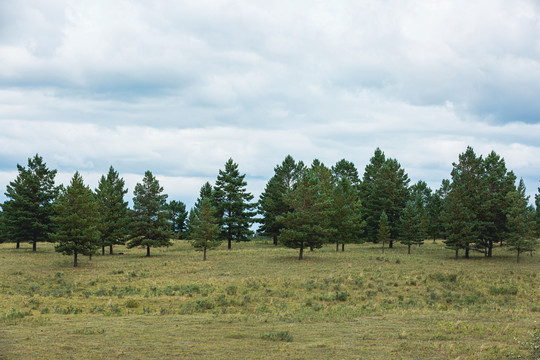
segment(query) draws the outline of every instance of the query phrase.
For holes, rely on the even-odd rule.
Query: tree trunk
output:
[[[228,249],[230,250],[232,248],[231,244],[231,240],[229,237],[228,242]]]
[[[150,246],[147,246],[147,255],[145,256],[150,257]]]
[[[389,248],[393,248],[393,241],[394,240],[390,239],[388,248],[391,249]]]
[[[206,261],[206,252],[207,248],[205,247],[204,246],[203,255],[203,261]]]
[[[20,247],[20,241],[17,241],[16,244],[16,249],[19,249]]]
[[[411,246],[409,243],[408,248],[408,254],[410,255]]]
[[[92,259],[92,254],[90,254],[89,257],[89,261],[93,260]]]
[[[103,245],[102,248],[102,256],[106,255],[105,254],[105,245]]]
[[[487,257],[488,255],[488,257],[492,257],[493,242],[491,239],[489,242],[488,253]]]
[[[382,241],[382,252],[384,255],[384,241]]]
[[[519,263],[520,257],[520,250],[518,247],[517,252],[517,263]]]
[[[466,248],[465,251],[465,258],[467,258],[468,260],[469,256],[469,248]]]
[[[342,243],[342,252],[344,252],[345,248],[345,243]]]
[[[37,250],[37,243],[34,239],[33,244],[33,252],[36,252]]]
[[[314,250],[313,246],[310,246],[310,252],[313,252]]]
[[[336,252],[340,251],[339,250],[339,241],[336,241]]]
[[[278,240],[276,235],[274,235],[273,238],[273,243],[276,247],[278,244]]]
[[[299,260],[302,260],[303,258],[303,240],[300,245],[301,245],[300,248],[299,256]]]
[[[109,247],[109,251],[110,255],[113,255],[113,247],[112,243]]]
[[[74,254],[74,267],[77,267],[78,266],[77,257],[77,252],[75,249]]]
[[[456,249],[455,254],[455,259],[458,260],[458,253],[459,249]]]

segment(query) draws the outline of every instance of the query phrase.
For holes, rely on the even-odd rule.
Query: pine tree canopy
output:
[[[29,158],[27,168],[17,164],[18,174],[17,178],[8,185],[6,189],[5,195],[7,199],[2,205],[4,220],[4,225],[5,237],[7,241],[18,242],[29,242],[33,244],[33,250],[36,251],[36,242],[50,241],[48,234],[52,231],[51,222],[54,211],[52,203],[54,202],[58,194],[58,189],[54,184],[57,171],[48,169],[40,156],[36,154],[33,158]]]
[[[146,171],[142,183],[138,183],[135,187],[133,202],[133,218],[131,222],[131,240],[127,243],[128,248],[139,247],[146,247],[147,251],[147,256],[150,256],[150,248],[168,246],[172,245],[171,239],[170,224],[167,218],[168,214],[166,207],[167,194],[162,194],[163,190],[158,181],[150,171]]]
[[[97,201],[95,196],[89,187],[84,185],[82,176],[76,171],[69,185],[63,190],[54,206],[56,214],[54,218],[56,232],[51,234],[51,238],[57,243],[55,250],[67,255],[74,255],[74,267],[77,267],[77,258],[78,254],[90,256],[94,253],[99,245],[100,236],[98,225],[100,220]]]

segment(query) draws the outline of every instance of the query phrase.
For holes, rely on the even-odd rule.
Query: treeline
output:
[[[393,248],[395,241],[407,245],[409,254],[413,245],[420,245],[427,239],[444,239],[447,248],[468,257],[471,251],[478,251],[491,258],[495,246],[506,246],[517,253],[517,262],[522,252],[532,252],[537,248],[540,231],[540,189],[536,199],[536,208],[530,205],[523,182],[507,169],[503,158],[492,151],[487,157],[477,156],[470,146],[453,165],[450,179],[443,180],[440,188],[432,191],[423,180],[411,185],[409,177],[396,159],[388,158],[377,148],[361,178],[354,164],[344,159],[329,168],[317,159],[309,166],[288,156],[276,168],[257,202],[246,189],[245,174],[241,174],[236,163],[230,158],[219,172],[214,187],[208,182],[202,186],[194,207],[188,212],[183,202],[174,200],[167,202],[167,196],[157,180],[149,170],[134,188],[132,209],[125,200],[128,191],[124,181],[113,167],[100,179],[97,189],[91,190],[77,171],[67,186],[55,186],[56,170],[49,170],[39,154],[29,160],[26,167],[17,164],[18,176],[7,186],[0,216],[0,242],[32,243],[35,252],[38,242],[54,242],[56,251],[73,256],[75,267],[79,255],[91,256],[99,251],[112,253],[115,245],[146,248],[148,257],[152,248],[172,245],[172,239],[188,239],[196,249],[201,250],[205,260],[207,250],[217,247],[225,240],[230,250],[233,242],[253,240],[253,224],[258,223],[258,234],[272,238],[274,243],[299,250],[299,259],[303,258],[304,250],[320,248],[325,244],[334,243],[337,251],[345,251],[345,244],[367,242],[380,243],[382,251]]]

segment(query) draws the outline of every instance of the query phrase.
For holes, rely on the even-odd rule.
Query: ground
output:
[[[32,253],[29,243],[16,250],[13,243],[0,245],[0,359],[92,359],[115,358],[138,359],[160,358],[255,359],[457,359],[511,359],[531,356],[531,333],[540,320],[540,256],[523,256],[519,264],[515,263],[515,254],[498,247],[491,259],[475,253],[471,259],[454,260],[454,252],[445,249],[441,242],[428,241],[409,255],[405,246],[386,249],[384,256],[378,244],[347,245],[345,252],[335,252],[335,244],[305,254],[307,259],[298,262],[296,250],[274,247],[269,240],[234,244],[232,250],[221,247],[208,253],[207,261],[185,241],[176,241],[172,248],[152,249],[152,256],[147,259],[145,249],[114,249],[124,254],[80,258],[80,268],[72,268],[72,257],[55,253],[52,244],[38,244],[38,253]]]

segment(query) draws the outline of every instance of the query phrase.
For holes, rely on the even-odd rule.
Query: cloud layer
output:
[[[0,3],[0,186],[5,188],[17,164],[36,153],[43,155],[48,164],[67,176],[80,169],[93,181],[111,165],[134,180],[148,168],[160,176],[170,194],[190,203],[204,181],[213,180],[227,159],[231,156],[248,176],[252,191],[259,193],[275,167],[288,153],[309,163],[315,156],[330,165],[342,158],[354,161],[361,171],[377,146],[402,163],[413,180],[425,179],[434,188],[448,175],[453,161],[469,144],[484,155],[493,149],[507,160],[507,165],[526,180],[530,194],[537,190],[540,166],[540,8],[534,0],[448,1],[426,2],[421,0],[310,2],[199,1],[174,3],[162,1],[42,1],[24,2],[9,0]]]

